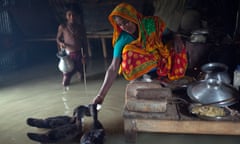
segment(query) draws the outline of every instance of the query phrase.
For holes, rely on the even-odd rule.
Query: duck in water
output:
[[[104,143],[105,135],[105,131],[103,126],[98,119],[98,115],[97,106],[96,104],[90,104],[89,106],[90,112],[93,118],[93,125],[91,129],[89,130],[91,131],[86,132],[82,137],[80,140],[80,144],[102,144]]]
[[[82,135],[83,131],[83,121],[82,121],[84,116],[90,116],[90,114],[88,106],[83,106],[81,105],[74,110],[73,116],[70,120],[66,117],[61,117],[59,116],[54,118],[46,119],[42,121],[37,121],[41,123],[36,124],[36,123],[33,125],[40,127],[42,126],[47,127],[56,127],[54,128],[45,133],[40,134],[38,133],[30,133],[32,132],[27,133],[27,135],[31,140],[36,141],[43,143],[53,143],[65,141],[72,140],[78,136],[80,137]],[[54,126],[58,125],[57,127]],[[60,124],[61,124],[63,125],[59,125]]]
[[[74,123],[74,120],[76,116],[75,116],[77,112],[82,111],[82,109],[86,110],[86,116],[90,116],[90,112],[91,111],[87,110],[88,106],[81,105],[77,107],[74,110],[73,115],[72,117],[68,116],[61,116],[49,117],[45,119],[32,118],[28,118],[26,121],[26,123],[30,126],[39,128],[43,128],[50,129],[57,128],[57,127],[72,123]]]
[[[51,129],[56,128],[63,125],[68,124],[73,122],[73,118],[69,116],[58,116],[54,117],[50,117],[45,119],[29,118],[27,119],[27,123],[28,125],[33,127],[42,128]]]

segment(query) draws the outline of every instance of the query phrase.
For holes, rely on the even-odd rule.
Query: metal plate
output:
[[[230,111],[226,108],[224,107],[217,107],[223,110],[225,114],[223,115],[225,116],[209,116],[201,114],[197,114],[193,112],[193,108],[200,107],[198,108],[206,106],[216,107],[218,106],[207,105],[195,104],[191,104],[189,107],[189,112],[194,115],[195,115],[201,119],[208,120],[216,121],[223,120],[230,120],[232,118],[231,115]]]

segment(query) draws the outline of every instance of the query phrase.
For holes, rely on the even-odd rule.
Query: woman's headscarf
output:
[[[161,43],[161,39],[162,33],[165,28],[165,23],[158,17],[153,17],[155,16],[149,17],[145,17],[135,9],[132,5],[125,3],[121,3],[115,7],[111,13],[108,18],[110,22],[114,29],[112,42],[113,44],[114,45],[116,41],[122,30],[120,28],[116,23],[114,19],[114,16],[119,16],[123,18],[136,24],[138,28],[139,32],[137,41],[133,42],[137,45],[141,45],[144,49],[145,48],[147,43],[152,49],[156,43],[155,42]]]
[[[109,16],[108,18],[110,22],[114,29],[113,38],[113,44],[115,43],[122,30],[120,28],[116,23],[114,19],[114,16],[119,16],[136,24],[138,24],[140,19],[142,18],[142,14],[139,13],[135,8],[130,5],[126,3],[122,3],[118,5],[113,9],[113,10]]]

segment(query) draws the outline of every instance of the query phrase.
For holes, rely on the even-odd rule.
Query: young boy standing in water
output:
[[[74,64],[74,67],[72,71],[67,73],[63,73],[63,77],[62,84],[65,87],[69,85],[72,77],[75,73],[79,73],[79,79],[81,80],[84,74],[83,67],[85,64],[85,49],[87,48],[86,37],[86,33],[84,27],[84,25],[79,17],[79,13],[77,13],[77,11],[72,8],[68,8],[65,12],[65,14],[66,22],[59,25],[57,34],[56,39],[56,41],[60,49],[64,49],[67,53]]]

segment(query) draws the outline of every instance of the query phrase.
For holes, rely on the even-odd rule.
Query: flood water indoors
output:
[[[29,132],[45,132],[45,130],[32,127],[26,125],[26,119],[30,117],[41,118],[62,115],[71,115],[74,108],[79,105],[84,105],[89,103],[97,93],[97,91],[100,87],[104,77],[104,72],[109,63],[110,62],[102,59],[94,59],[88,64],[87,73],[87,84],[85,89],[84,82],[79,82],[76,77],[74,77],[68,91],[64,91],[61,85],[62,76],[57,67],[57,62],[46,63],[26,69],[22,69],[17,72],[6,74],[0,76],[0,107],[1,105],[0,113],[1,117],[0,122],[0,141],[4,144],[34,144],[38,143],[27,138],[26,133]],[[124,101],[124,95],[125,87],[128,82],[121,77],[119,77],[109,92],[99,113],[99,119],[103,124],[107,132],[105,144],[124,144],[123,122],[122,113]],[[147,133],[138,133],[137,144],[211,144],[215,143],[222,144],[238,144],[240,140],[240,136],[228,136],[206,135],[173,134]],[[89,126],[91,119],[85,117],[85,127]],[[69,141],[65,144],[76,144],[80,141]]]

